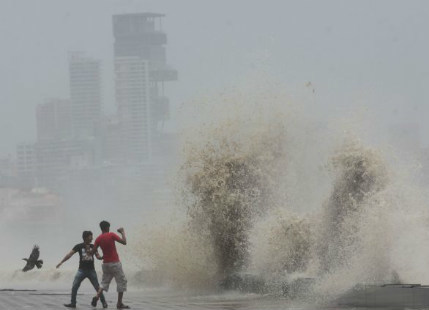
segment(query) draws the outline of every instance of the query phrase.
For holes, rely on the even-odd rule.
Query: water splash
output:
[[[272,191],[275,187],[275,180],[281,166],[284,130],[280,124],[273,124],[262,132],[245,137],[242,132],[237,136],[230,131],[214,132],[209,135],[213,138],[199,149],[195,146],[181,169],[186,181],[183,192],[191,227],[195,232],[206,237],[207,241],[211,243],[216,257],[218,276],[224,276],[240,271],[247,265],[249,241],[248,234],[256,218],[272,206]]]
[[[281,277],[293,274],[299,274],[307,271],[313,257],[314,236],[311,224],[311,220],[304,216],[299,216],[284,209],[276,209],[273,213],[258,222],[252,235],[252,245],[251,258],[252,262],[248,270],[253,273],[262,274],[269,278]]]
[[[149,233],[151,241],[146,242],[146,255],[151,252],[151,268],[176,285],[192,287],[213,287],[231,274],[250,273],[269,282],[280,278],[287,281],[301,277],[313,277],[317,279],[315,294],[331,296],[344,291],[359,283],[382,283],[396,281],[425,280],[418,271],[429,256],[428,251],[422,250],[420,244],[428,241],[429,237],[424,228],[429,222],[428,209],[419,189],[405,179],[391,163],[382,148],[371,147],[358,139],[342,134],[341,128],[331,131],[321,129],[305,111],[283,102],[281,94],[252,91],[246,92],[238,91],[231,94],[225,94],[204,99],[198,107],[202,119],[190,121],[182,137],[183,152],[177,185],[179,195],[178,208],[186,212],[184,220]],[[411,257],[402,251],[415,251]],[[406,228],[405,232],[397,227]]]
[[[340,268],[343,264],[347,264],[360,246],[358,238],[359,231],[362,226],[362,217],[369,200],[380,191],[384,189],[388,181],[386,168],[379,154],[370,148],[366,148],[353,141],[348,141],[334,156],[332,162],[337,176],[334,182],[333,189],[328,201],[323,205],[322,218],[318,243],[318,256],[319,254],[321,272],[330,272],[336,268]]]

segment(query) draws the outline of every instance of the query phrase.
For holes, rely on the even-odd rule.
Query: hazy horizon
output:
[[[167,84],[166,94],[170,97],[172,118],[167,124],[167,129],[174,132],[176,110],[181,103],[205,93],[217,92],[245,81],[248,75],[263,72],[287,86],[293,96],[296,90],[304,89],[309,80],[315,88],[314,100],[321,115],[337,115],[361,107],[367,107],[382,128],[397,123],[416,123],[420,128],[423,146],[429,145],[429,126],[425,119],[429,112],[428,70],[429,66],[428,14],[429,1],[277,1],[251,3],[247,1],[204,2],[195,0],[175,1],[70,1],[49,0],[39,1],[3,0],[0,5],[0,23],[3,41],[0,62],[0,109],[1,137],[0,156],[14,155],[16,144],[36,141],[35,107],[50,97],[69,98],[68,63],[68,51],[80,50],[102,62],[103,109],[105,114],[115,113],[114,94],[112,14],[139,12],[164,12],[163,29],[167,34],[167,62],[179,71],[179,80]]]

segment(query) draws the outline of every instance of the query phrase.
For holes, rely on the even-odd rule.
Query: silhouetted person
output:
[[[73,248],[63,259],[55,268],[58,268],[66,261],[70,258],[77,252],[79,253],[79,268],[75,276],[72,287],[71,300],[71,304],[64,304],[64,306],[71,308],[76,308],[76,300],[77,292],[80,286],[82,281],[86,278],[88,278],[96,291],[98,291],[100,286],[98,281],[97,274],[94,267],[94,253],[98,260],[102,259],[97,251],[91,251],[95,247],[91,243],[93,239],[93,235],[91,231],[83,231],[82,237],[84,242],[76,245]],[[108,307],[107,303],[102,293],[100,296],[103,307],[104,308]]]
[[[117,286],[118,298],[117,305],[117,309],[129,309],[130,307],[123,304],[122,300],[123,298],[123,294],[127,288],[127,280],[123,271],[116,248],[115,242],[118,242],[124,245],[127,243],[125,233],[123,228],[119,228],[117,231],[121,234],[121,237],[110,231],[110,223],[106,221],[102,221],[100,224],[100,228],[102,232],[96,239],[94,245],[94,251],[97,251],[98,247],[102,248],[103,256],[102,272],[103,271],[101,286],[96,295],[92,300],[91,305],[95,307],[99,298],[101,297],[103,290],[108,291],[111,280],[115,278]]]

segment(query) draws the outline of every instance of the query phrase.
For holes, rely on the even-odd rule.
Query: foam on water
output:
[[[248,88],[197,100],[184,107],[182,112],[186,115],[199,115],[198,119],[186,119],[186,127],[182,133],[182,163],[178,170],[177,187],[178,191],[177,208],[187,215],[181,220],[146,233],[142,256],[150,256],[151,263],[146,265],[171,283],[186,287],[212,287],[230,274],[248,272],[264,277],[291,279],[298,277],[313,277],[317,279],[316,294],[336,295],[359,283],[382,283],[396,281],[425,282],[429,252],[421,244],[427,244],[428,207],[420,189],[397,167],[392,166],[392,160],[382,147],[376,148],[348,133],[344,134],[341,123],[330,120],[330,126],[326,126],[314,119],[306,108],[290,104],[286,96],[275,91]]]

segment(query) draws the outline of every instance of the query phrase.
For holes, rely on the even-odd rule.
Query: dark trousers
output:
[[[90,270],[78,269],[73,282],[71,298],[71,304],[75,305],[76,304],[76,300],[77,292],[80,286],[82,281],[86,278],[88,278],[96,291],[99,289],[99,284],[96,271],[94,270]],[[105,298],[103,294],[101,294],[100,299],[102,303],[105,303]]]

